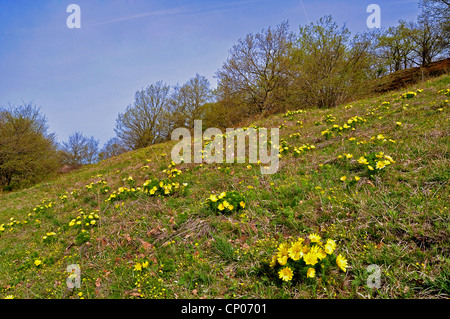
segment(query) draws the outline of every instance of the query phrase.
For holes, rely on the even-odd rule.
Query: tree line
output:
[[[417,66],[424,66],[431,62],[449,56],[450,22],[450,3],[446,0],[420,0],[421,12],[416,21],[399,21],[397,26],[352,35],[346,26],[340,26],[329,16],[322,17],[315,23],[299,27],[298,33],[290,32],[288,22],[283,22],[274,28],[270,27],[257,33],[250,33],[236,42],[229,51],[229,57],[216,73],[217,87],[212,89],[206,77],[197,74],[182,85],[172,86],[159,81],[136,91],[133,103],[116,117],[115,130],[116,136],[108,140],[100,150],[99,141],[92,137],[84,136],[82,132],[75,132],[65,142],[57,143],[54,134],[48,133],[47,121],[38,108],[30,103],[17,106],[0,107],[0,185],[7,189],[36,182],[62,165],[78,166],[103,160],[133,150],[170,140],[172,130],[181,126],[192,130],[195,120],[201,119],[205,127],[227,128],[237,124],[244,119],[294,108],[332,108],[353,98],[366,90],[367,82],[399,70]]]

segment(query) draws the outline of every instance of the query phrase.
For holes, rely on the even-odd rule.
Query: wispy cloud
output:
[[[266,2],[271,0],[247,0],[245,1],[240,1],[228,2],[207,6],[202,6],[200,7],[192,5],[181,6],[173,8],[162,10],[150,11],[146,12],[122,17],[114,18],[109,20],[88,22],[84,23],[83,27],[93,27],[116,23],[128,21],[142,18],[150,16],[165,16],[183,14],[215,13],[229,10],[233,7],[246,4]]]
[[[186,6],[181,6],[183,7],[178,7],[170,9],[153,11],[150,11],[138,14],[123,17],[115,18],[110,20],[95,22],[89,22],[85,23],[84,27],[92,27],[104,25],[121,22],[133,20],[145,17],[152,16],[159,16],[174,15],[188,12],[188,10]]]
[[[303,0],[300,0],[300,3],[305,16],[308,24],[310,23],[310,21],[304,5]]]

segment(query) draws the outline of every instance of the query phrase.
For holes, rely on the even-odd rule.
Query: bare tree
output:
[[[100,160],[104,160],[112,157],[117,156],[128,151],[126,147],[119,138],[115,137],[113,137],[108,140],[100,151],[98,156]]]
[[[93,137],[89,138],[85,136],[80,132],[76,132],[70,136],[67,142],[63,142],[61,148],[62,153],[63,157],[63,163],[71,165],[76,165],[91,164],[95,162],[97,158],[98,152],[98,147],[99,141],[94,139]]]
[[[230,58],[223,64],[222,69],[217,72],[219,97],[226,103],[235,102],[241,100],[251,113],[253,111],[260,112],[270,110],[274,108],[276,103],[282,103],[282,97],[280,93],[285,85],[289,82],[290,51],[292,46],[293,39],[293,35],[289,30],[289,24],[284,22],[274,29],[270,28],[259,33],[254,34],[250,33],[243,39],[240,39],[236,45],[234,45],[230,51]]]
[[[378,47],[380,50],[380,55],[389,67],[391,72],[398,71],[412,66],[414,62],[413,55],[414,44],[411,37],[411,30],[406,22],[400,19],[398,26],[389,28],[378,37]]]
[[[168,113],[169,120],[174,123],[168,127],[185,127],[191,129],[194,127],[194,120],[204,119],[205,113],[205,105],[213,100],[210,88],[210,84],[206,77],[197,74],[182,86],[175,86],[172,94],[171,107]]]
[[[411,22],[409,25],[411,32],[411,38],[413,45],[412,51],[415,53],[415,61],[419,66],[423,66],[433,61],[444,53],[448,44],[448,40],[443,37],[442,30],[438,25],[425,19],[418,23]]]
[[[118,137],[128,149],[136,149],[148,146],[155,143],[162,142],[165,138],[162,133],[163,121],[163,115],[168,106],[170,96],[169,95],[170,87],[160,81],[145,88],[135,93],[135,101],[133,105],[129,105],[124,113],[119,114],[116,120],[116,126],[115,131]]]

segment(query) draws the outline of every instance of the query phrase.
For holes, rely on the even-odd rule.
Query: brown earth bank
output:
[[[373,81],[372,86],[371,92],[376,93],[381,93],[394,90],[397,90],[430,78],[439,76],[450,72],[450,58],[430,63],[423,67],[415,67],[407,69],[397,71],[391,74],[385,76]]]

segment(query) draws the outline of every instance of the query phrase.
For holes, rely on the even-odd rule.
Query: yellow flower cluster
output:
[[[84,228],[92,227],[96,225],[98,220],[99,220],[98,210],[96,210],[91,213],[87,214],[81,209],[79,209],[78,212],[79,215],[75,218],[70,221],[68,225],[70,226],[68,227],[76,227],[78,226]]]
[[[279,154],[281,158],[281,155],[286,154],[289,152],[290,148],[290,147],[287,142],[283,139],[281,139],[279,145]]]
[[[154,195],[171,195],[187,186],[189,184],[185,183],[172,182],[169,180],[146,180],[141,187],[119,187],[118,191],[113,191],[110,195],[104,202],[109,202],[121,200],[124,200],[130,197],[135,197],[139,194]],[[170,170],[171,174],[178,170]]]
[[[333,115],[331,114],[327,114],[329,115],[326,115],[325,120],[325,122],[330,123],[334,122],[336,119],[337,118]]]
[[[383,152],[379,152],[379,153],[362,156],[357,160],[358,163],[362,165],[366,165],[368,170],[371,171],[380,170],[391,164],[395,163],[395,162],[391,156],[387,155],[386,156]]]
[[[298,147],[294,147],[293,146],[292,151],[295,157],[301,154],[307,150],[310,150],[315,149],[315,146],[311,144],[304,144]],[[288,154],[291,149],[291,148],[288,144],[284,139],[281,139],[279,145],[279,156],[281,159],[282,155]],[[300,136],[299,132],[294,134],[290,136]]]
[[[47,232],[42,238],[43,241],[48,243],[49,242],[50,242],[55,238],[56,234],[55,232]]]
[[[377,134],[376,136],[372,136],[370,139],[371,142],[375,142],[380,141],[384,143],[390,141],[388,142],[395,143],[396,143],[396,141],[392,139],[386,137],[382,134]],[[401,126],[401,123],[400,124]]]
[[[213,211],[217,211],[221,213],[226,213],[224,212],[230,213],[234,211],[238,211],[246,207],[245,199],[242,194],[235,191],[228,192],[223,192],[218,195],[212,194],[209,197],[206,202]]]
[[[293,152],[295,157],[299,155],[307,150],[310,150],[315,149],[315,146],[311,144],[303,144],[303,145],[297,148],[298,147],[294,147]]]
[[[401,98],[404,99],[410,99],[416,96],[418,94],[415,92],[410,91],[402,94],[401,93]]]
[[[293,111],[286,111],[288,112],[284,114],[283,117],[291,117],[293,115],[298,114],[305,113],[305,111],[300,109],[299,110]]]
[[[444,94],[446,96],[450,97],[450,89],[446,88],[448,89],[439,90],[438,93],[440,94]]]
[[[44,213],[50,209],[53,205],[53,202],[49,202],[48,204],[45,204],[46,200],[44,199],[42,202],[43,205],[39,205],[34,208],[33,209],[33,213],[38,214]]]
[[[176,168],[171,168],[174,167],[176,165],[172,160],[170,164],[168,167],[168,168],[163,170],[163,173],[166,173],[168,176],[168,178],[173,178],[179,175],[181,175],[182,171],[181,171]]]
[[[168,178],[173,178],[179,175],[181,175],[182,172],[176,168],[172,168],[174,169],[166,169],[162,171],[168,175]]]
[[[139,262],[137,262],[134,266],[134,270],[137,271],[142,271],[142,269],[146,269],[148,267],[149,263],[148,261],[145,261],[141,263]]]
[[[307,278],[314,278],[316,275],[316,266],[319,265],[327,259],[332,259],[341,270],[345,272],[347,268],[347,261],[340,253],[336,258],[333,254],[337,247],[336,241],[328,239],[324,242],[318,234],[313,233],[308,236],[306,241],[304,238],[298,238],[295,242],[287,243],[288,242],[282,243],[278,246],[277,251],[272,257],[269,267],[278,269],[278,277],[284,281],[291,281],[294,276],[294,270],[298,271],[300,275],[305,273]]]
[[[330,128],[326,129],[325,130],[321,132],[322,136],[323,136],[328,139],[330,137],[335,137],[334,131],[335,132],[336,132],[340,135],[342,135],[342,132],[350,130],[354,131],[355,129],[355,124],[358,123],[362,123],[368,121],[364,118],[359,116],[354,116],[350,118],[343,125],[339,125],[335,124]]]
[[[90,190],[96,187],[96,186],[100,186],[100,192],[103,194],[107,193],[109,191],[109,187],[107,186],[107,182],[103,180],[100,180],[96,182],[92,182],[86,185],[85,186],[86,189]]]
[[[152,195],[159,194],[164,195],[168,195],[172,194],[179,189],[187,186],[187,183],[185,183],[181,184],[177,182],[163,181],[155,181],[147,180],[143,185],[143,191],[145,194]]]

